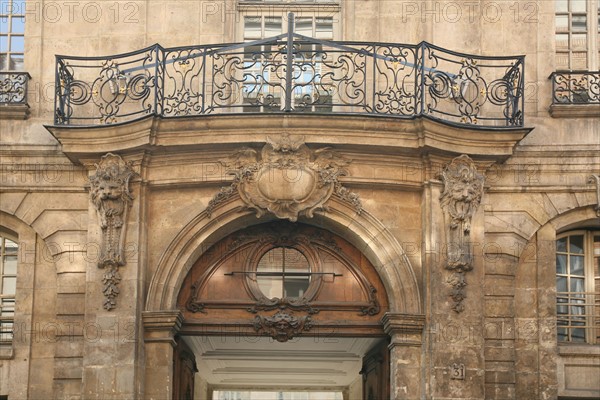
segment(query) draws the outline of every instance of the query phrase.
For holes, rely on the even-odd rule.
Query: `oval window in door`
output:
[[[266,252],[261,258],[256,269],[256,279],[261,292],[268,298],[302,298],[306,292],[310,284],[311,270],[308,260],[301,252],[294,248],[280,247],[276,247]]]

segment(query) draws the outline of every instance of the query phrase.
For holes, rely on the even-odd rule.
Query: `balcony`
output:
[[[27,72],[0,72],[0,119],[22,119],[26,118],[29,112],[29,106],[27,103],[27,93],[28,83],[31,77]]]
[[[298,34],[289,29],[290,33],[252,42],[232,44],[166,48],[156,45],[135,52],[105,57],[77,57],[57,56],[56,69],[55,126],[94,126],[119,124],[141,119],[150,115],[166,118],[189,117],[228,114],[298,114],[383,116],[404,119],[423,117],[459,127],[501,130],[523,127],[524,57],[484,57],[453,52],[425,42],[415,45],[384,43],[339,42],[323,41]]]
[[[550,110],[552,117],[598,117],[600,114],[600,71],[558,71],[553,73],[549,76],[552,82],[552,104]]]

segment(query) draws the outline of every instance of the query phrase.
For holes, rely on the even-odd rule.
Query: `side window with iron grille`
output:
[[[569,232],[559,235],[556,244],[557,327],[558,341],[562,342],[595,344],[600,343],[600,231],[582,231]]]
[[[14,327],[15,300],[17,276],[18,248],[17,238],[1,230],[0,231],[0,346],[9,346],[12,344]]]

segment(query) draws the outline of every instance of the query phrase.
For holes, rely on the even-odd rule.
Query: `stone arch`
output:
[[[591,223],[600,224],[600,219],[596,214],[596,212],[592,206],[587,206],[585,207],[575,208],[564,213],[557,215],[546,223],[552,226],[556,232],[571,229],[584,227]]]
[[[20,332],[32,332],[32,316],[34,312],[34,298],[33,294],[35,282],[37,240],[38,234],[32,227],[13,215],[0,210],[0,226],[16,234],[19,248],[17,271],[17,284],[14,322]],[[13,365],[9,370],[9,396],[17,398],[29,398],[31,375],[24,381],[18,378],[21,370],[29,371],[30,366],[32,340],[22,340],[26,337],[21,335],[16,337],[12,344],[14,354],[20,354],[12,361]]]
[[[422,304],[415,274],[405,253],[396,239],[379,220],[364,210],[359,214],[351,207],[337,198],[331,198],[328,204],[328,212],[316,212],[314,218],[299,221],[329,230],[347,240],[363,253],[377,270],[388,294],[391,312],[405,314],[422,314]],[[202,253],[219,240],[239,229],[275,219],[271,217],[257,219],[253,212],[246,210],[240,198],[235,196],[213,212],[210,218],[204,210],[184,227],[167,248],[160,260],[150,283],[146,305],[146,311],[171,310],[175,308],[178,294],[184,279],[192,266]]]

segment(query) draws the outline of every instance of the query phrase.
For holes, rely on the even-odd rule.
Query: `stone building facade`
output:
[[[526,0],[152,1],[2,1],[0,99],[0,399],[197,399],[266,398],[275,392],[286,398],[384,399],[548,399],[597,398],[600,394],[600,8],[599,0]]]

